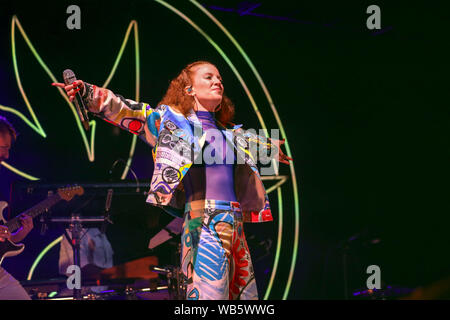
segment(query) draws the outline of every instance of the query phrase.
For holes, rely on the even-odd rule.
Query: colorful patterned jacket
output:
[[[205,133],[201,131],[202,126],[193,110],[187,118],[170,106],[160,105],[152,109],[149,104],[136,102],[118,95],[107,89],[86,83],[82,96],[84,103],[89,110],[105,120],[125,130],[137,135],[153,147],[154,170],[150,188],[146,202],[162,208],[173,216],[182,217],[185,204],[184,190],[181,181],[202,149],[205,142]],[[240,160],[234,167],[234,177],[236,197],[241,206],[244,222],[264,222],[273,220],[267,195],[257,168],[254,153],[249,151],[250,144],[265,148],[265,152],[272,155],[276,153],[274,146],[265,139],[250,132],[242,130],[240,125],[228,129],[219,123],[221,129],[227,140],[233,147],[236,157]],[[160,198],[157,193],[168,196]]]

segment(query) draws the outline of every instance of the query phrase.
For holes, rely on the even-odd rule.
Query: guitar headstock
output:
[[[80,196],[84,194],[84,190],[83,187],[79,186],[71,186],[73,187],[59,188],[57,191],[60,197],[66,201],[68,201],[72,200],[75,195],[79,195]]]

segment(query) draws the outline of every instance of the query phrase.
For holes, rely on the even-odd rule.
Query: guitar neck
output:
[[[55,194],[50,196],[41,202],[29,209],[23,212],[21,215],[25,214],[33,218],[34,218],[47,210],[61,200],[61,198],[59,194]],[[21,227],[21,224],[19,218],[20,215],[16,217],[7,222],[6,225],[11,233],[15,231]]]

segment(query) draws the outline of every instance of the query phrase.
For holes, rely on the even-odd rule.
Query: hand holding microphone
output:
[[[65,84],[61,83],[52,83],[52,85],[58,87],[63,88],[66,92],[71,102],[73,101],[80,119],[84,127],[88,132],[89,128],[89,119],[87,115],[86,108],[81,97],[79,91],[84,89],[85,86],[83,80],[77,80],[72,70],[68,69],[63,72],[63,76]]]
[[[53,86],[56,86],[64,89],[66,92],[71,102],[75,99],[75,94],[84,88],[84,82],[81,80],[76,80],[71,84],[67,85],[62,83],[52,83]]]

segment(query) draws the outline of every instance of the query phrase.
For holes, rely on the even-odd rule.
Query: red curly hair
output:
[[[187,65],[171,82],[163,98],[158,105],[163,104],[168,105],[180,112],[186,117],[189,115],[190,111],[194,106],[195,101],[193,97],[185,93],[185,87],[192,86],[193,68],[196,66],[207,64],[214,66],[215,65],[207,61],[197,61]],[[216,119],[225,126],[234,124],[230,121],[233,119],[235,112],[234,106],[230,99],[224,94],[218,110],[215,114]]]

